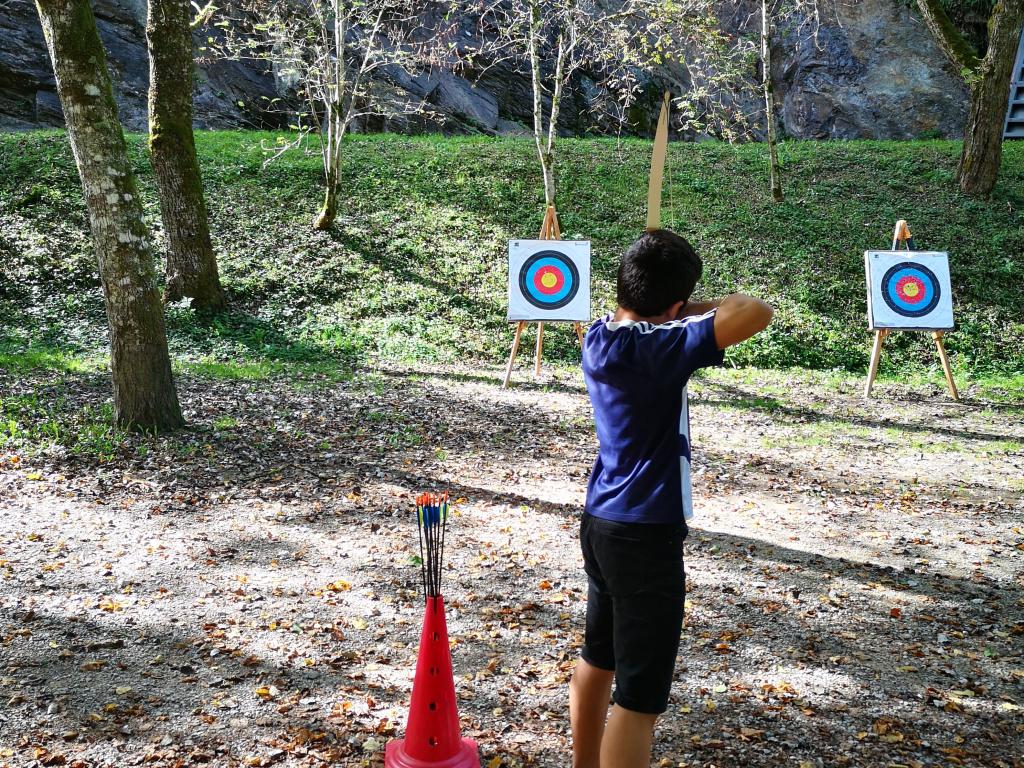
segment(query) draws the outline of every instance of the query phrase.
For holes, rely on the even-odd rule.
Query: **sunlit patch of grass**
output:
[[[73,453],[90,457],[103,461],[112,459],[131,436],[115,426],[112,404],[107,402],[96,405],[72,406],[63,395],[53,399],[44,399],[34,394],[0,397],[0,451],[8,453],[35,454],[54,446],[66,448]]]
[[[227,361],[207,360],[191,361],[185,360],[175,363],[175,371],[188,373],[203,378],[222,380],[262,380],[285,371],[285,366],[279,362],[265,360],[247,361]]]
[[[23,373],[42,370],[62,371],[72,373],[93,373],[106,371],[108,367],[108,357],[104,355],[83,355],[52,347],[30,347],[22,350],[0,348],[0,367],[12,373]]]
[[[388,434],[386,440],[389,445],[397,448],[420,446],[424,440],[423,436],[412,427],[403,425],[395,431]]]
[[[694,380],[696,390],[706,383],[712,384],[704,391],[714,391],[713,383],[748,387],[756,390],[754,397],[778,396],[785,401],[789,385],[797,383],[820,389],[823,394],[831,390],[855,391],[862,388],[866,380],[866,374],[839,370],[818,370],[803,368],[770,369],[751,367],[705,369]],[[956,372],[954,377],[962,395],[972,400],[987,401],[1002,409],[1019,407],[1024,413],[1024,374],[979,371],[970,373],[961,369]],[[879,376],[876,383],[876,399],[884,397],[882,390],[886,385],[896,385],[917,390],[946,391],[946,383],[942,370],[937,368],[922,370],[909,369],[900,375],[884,374]],[[816,409],[828,407],[826,403],[802,406]]]
[[[915,453],[932,454],[953,453],[977,455],[987,453],[1008,454],[1024,452],[1024,442],[1012,438],[996,439],[966,435],[962,437],[931,430],[928,424],[910,423],[906,424],[870,425],[856,422],[859,417],[848,420],[841,418],[826,417],[809,421],[796,421],[783,416],[779,424],[781,431],[777,434],[762,437],[761,444],[768,448],[779,448],[787,446],[810,447],[831,447],[839,450],[854,447],[873,447],[900,454]],[[756,398],[740,401],[738,406],[724,405],[725,408],[758,408]]]
[[[736,410],[757,410],[764,411],[769,413],[779,411],[785,407],[783,403],[773,397],[759,396],[750,396],[748,397],[732,398],[719,404],[721,408]]]
[[[786,445],[802,447],[821,447],[835,445],[836,441],[834,436],[814,435],[800,435],[796,435],[774,438],[762,438],[762,444],[766,447],[781,447]]]
[[[238,359],[218,359],[208,356],[195,359],[184,357],[172,359],[172,366],[175,373],[216,380],[244,380],[255,381],[278,377],[284,377],[307,384],[311,381],[333,382],[346,381],[352,376],[352,366],[344,361],[328,358],[321,360],[287,360],[240,355]],[[0,349],[0,367],[14,374],[26,374],[31,372],[50,371],[80,374],[109,373],[109,357],[104,354],[80,354],[52,347],[30,347],[24,350]]]
[[[238,426],[238,421],[234,417],[223,415],[214,420],[213,425],[214,429],[222,431],[232,429]]]
[[[228,361],[180,361],[175,365],[178,369],[201,378],[220,380],[243,380],[256,381],[274,379],[282,379],[295,389],[305,390],[332,383],[348,381],[354,372],[348,367],[330,361],[320,362],[286,362],[266,359],[234,362]]]

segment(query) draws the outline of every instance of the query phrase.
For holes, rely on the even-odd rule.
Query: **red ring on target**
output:
[[[547,295],[553,295],[561,291],[566,279],[562,271],[550,266],[546,266],[537,271],[534,276],[534,286],[538,292]]]
[[[896,292],[900,299],[910,304],[917,304],[923,300],[926,292],[925,286],[922,280],[915,276],[908,275],[901,278],[897,283],[895,288]]]

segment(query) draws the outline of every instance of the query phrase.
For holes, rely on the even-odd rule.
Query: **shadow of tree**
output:
[[[72,578],[17,572],[0,601],[4,660],[24,697],[7,716],[7,726],[30,740],[43,732],[77,731],[64,749],[154,756],[152,761],[242,761],[249,753],[297,763],[315,753],[356,765],[371,734],[383,739],[403,722],[421,617],[408,496],[425,488],[447,488],[463,507],[447,573],[460,705],[467,733],[480,735],[486,756],[523,756],[544,767],[562,763],[566,741],[564,685],[578,647],[585,591],[574,538],[580,495],[562,496],[555,486],[581,487],[595,444],[581,387],[555,386],[540,408],[536,388],[500,393],[486,375],[454,375],[446,383],[387,368],[374,376],[302,391],[281,380],[228,382],[182,376],[183,399],[196,409],[193,429],[174,435],[126,438],[125,449],[100,471],[71,457],[48,458],[48,473],[74,477],[64,503],[82,517],[61,523],[60,508],[48,513],[82,557],[101,563],[103,554],[84,538],[84,526],[100,511],[101,533],[132,553],[166,540],[174,552],[125,575],[85,569]],[[702,764],[767,766],[834,753],[864,767],[910,760],[944,762],[949,748],[966,765],[994,765],[1018,743],[1015,715],[997,704],[1015,699],[1010,639],[1024,629],[1019,581],[956,575],[913,564],[917,553],[909,548],[904,570],[832,552],[813,540],[809,552],[786,544],[783,531],[706,531],[698,518],[687,545],[691,605],[670,710],[662,721],[658,758]],[[829,471],[770,456],[750,457],[710,447],[702,452],[708,468],[727,467],[730,495],[771,500],[792,472],[842,494],[884,499],[870,478],[846,477],[842,489]],[[72,405],[104,397],[105,377],[64,374]],[[697,403],[712,412],[746,394],[708,386],[714,395]],[[980,507],[997,490],[980,482],[960,501]],[[930,493],[937,496],[957,486],[953,479],[929,479]],[[40,502],[22,485],[16,515]],[[821,415],[783,404],[788,419]],[[841,530],[854,540],[862,535],[853,516]],[[97,640],[121,640],[121,647],[84,650]],[[119,611],[96,608],[105,597],[126,604]],[[808,503],[798,512],[810,526],[818,512]],[[235,416],[235,428],[214,427],[221,416]],[[94,671],[82,671],[90,659],[108,662]],[[975,692],[954,705],[955,689]]]

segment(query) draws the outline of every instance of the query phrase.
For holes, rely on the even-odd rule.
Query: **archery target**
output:
[[[949,329],[953,327],[952,301],[948,260],[948,254],[936,252],[878,251],[865,253],[868,288],[869,321],[871,328]]]
[[[519,240],[509,242],[509,320],[566,320],[581,321],[590,319],[590,243],[585,241]]]

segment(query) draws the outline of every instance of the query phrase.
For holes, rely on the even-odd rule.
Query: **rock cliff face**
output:
[[[34,5],[30,0],[9,0],[0,16],[0,129],[22,129],[62,125],[63,121],[52,69]],[[101,37],[105,46],[123,123],[129,130],[144,131],[147,126],[147,98],[149,70],[145,36],[146,0],[94,0],[93,7]],[[277,85],[273,76],[236,62],[219,61],[196,70],[195,112],[197,125],[204,127],[253,127],[276,123],[271,117],[252,112],[248,105],[259,103],[260,96],[275,97]]]
[[[776,58],[773,76],[780,104],[782,123],[788,136],[803,138],[913,138],[923,135],[961,137],[969,104],[968,89],[946,61],[923,24],[905,5],[889,0],[862,0],[852,3],[836,3],[837,18],[820,28],[816,36],[806,32],[799,34],[792,28],[779,30],[776,43],[782,55]]]
[[[966,88],[944,59],[921,22],[898,0],[859,0],[853,3],[837,2],[835,13],[813,34],[794,23],[780,25],[774,36],[774,77],[783,135],[796,138],[910,138],[922,135],[955,137],[962,133],[968,105]],[[530,78],[513,70],[494,68],[475,86],[465,79],[448,73],[426,78],[391,72],[389,85],[426,98],[445,119],[443,123],[368,125],[368,129],[522,132],[531,120]],[[0,130],[62,125],[62,116],[42,33],[31,0],[9,0],[0,19]],[[281,125],[281,116],[260,113],[258,105],[281,94],[284,84],[258,66],[218,60],[196,68],[195,118],[199,127],[261,127]],[[93,4],[115,82],[122,120],[129,130],[145,131],[148,66],[144,31],[146,0],[94,0]],[[590,128],[583,117],[594,84],[585,80],[567,98],[560,127],[565,133],[582,133]],[[743,27],[757,22],[755,4],[742,0],[722,22],[730,31],[749,34],[757,30]],[[752,95],[750,104],[755,113],[760,102]],[[206,32],[197,32],[197,42]]]

